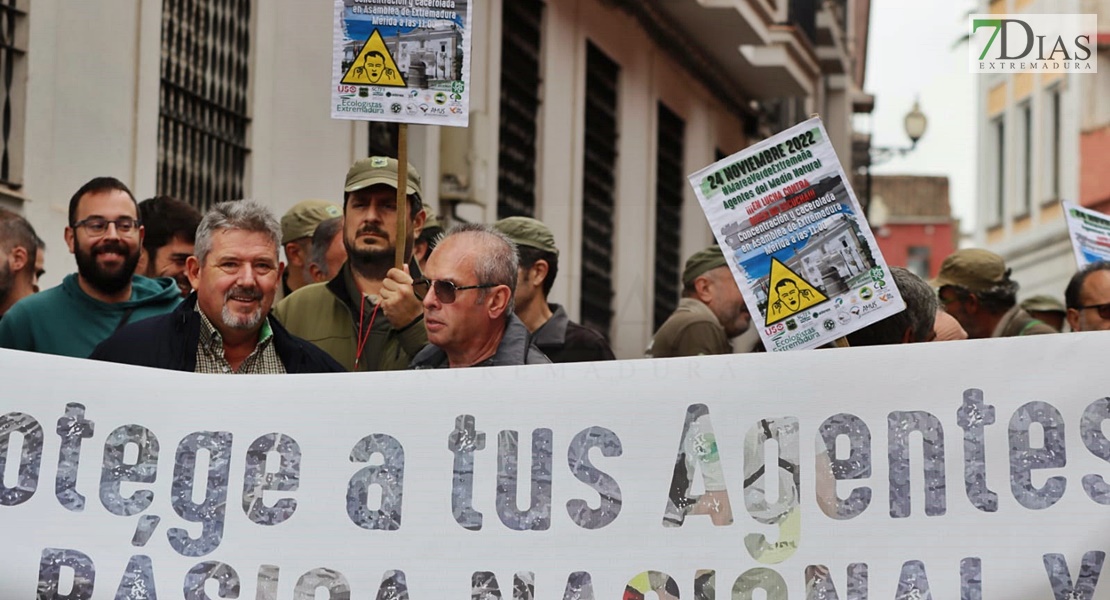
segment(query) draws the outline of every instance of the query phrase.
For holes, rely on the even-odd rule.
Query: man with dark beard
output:
[[[357,371],[402,370],[427,342],[422,305],[413,288],[414,282],[422,279],[412,251],[415,238],[420,234],[426,215],[422,205],[419,173],[409,164],[406,190],[409,208],[404,257],[408,264],[406,269],[393,268],[396,244],[398,161],[392,158],[368,157],[355,162],[348,172],[344,189],[344,241],[349,259],[330,281],[305,286],[281,301],[275,309],[276,316],[291,333],[317,345],[345,367]]]
[[[70,252],[75,255],[79,272],[65,276],[62,285],[26,298],[11,309],[0,323],[0,347],[84,358],[102,341],[124,324],[171,311],[180,301],[179,289],[170,279],[152,279],[133,275],[139,259],[144,232],[139,219],[136,201],[127,186],[115,178],[98,177],[85,184],[71,198],[69,206],[69,225],[65,229],[65,239]]]
[[[196,231],[195,254],[187,258],[186,270],[191,286],[194,290],[174,312],[128,325],[99,345],[92,354],[93,359],[181,371],[215,374],[269,374],[339,372],[345,370],[317,347],[289,334],[270,314],[283,269],[278,257],[281,229],[277,220],[266,207],[256,201],[243,200],[218,203],[205,215]]]

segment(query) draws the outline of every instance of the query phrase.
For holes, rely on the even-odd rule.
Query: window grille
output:
[[[580,316],[581,323],[608,336],[612,322],[614,231],[614,221],[618,128],[617,109],[619,66],[590,42],[587,49],[585,136],[583,159],[583,199],[582,264]]]
[[[498,218],[513,216],[535,216],[536,201],[535,194],[536,166],[537,115],[540,102],[540,60],[542,15],[544,6],[543,0],[510,0],[502,3],[502,58],[500,86],[499,151],[497,214]]]
[[[675,309],[679,300],[682,263],[680,252],[683,194],[686,183],[683,168],[684,144],[684,121],[660,102],[658,106],[656,192],[655,253],[653,318],[656,331]]]
[[[26,90],[26,25],[27,13],[25,0],[1,0],[0,5],[0,75],[3,79],[2,113],[2,123],[0,127],[0,182],[13,190],[22,186],[22,149],[25,98]]]
[[[205,211],[214,203],[243,197],[246,162],[249,152],[247,138],[250,121],[248,110],[251,0],[163,0],[162,44],[157,186],[158,193],[178,197]]]

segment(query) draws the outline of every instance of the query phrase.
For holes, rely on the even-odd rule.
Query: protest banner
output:
[[[870,230],[820,119],[812,118],[688,176],[690,181],[741,290],[767,351],[804,349],[820,346],[905,309],[905,305]]]
[[[1070,202],[1064,201],[1062,203],[1073,249],[1076,258],[1077,266],[1080,270],[1091,263],[1110,260],[1110,215],[1105,214],[1082,207]]]
[[[257,600],[449,598],[673,600],[827,598],[1110,598],[1110,587],[1099,582],[1109,538],[1102,524],[1110,507],[1110,442],[1104,431],[1110,404],[1101,369],[1107,334],[1096,333],[770,354],[388,373],[288,376],[213,376],[151,370],[0,350],[0,597],[41,599],[252,598]]]
[[[331,108],[333,118],[466,127],[468,123],[469,105],[471,11],[471,0],[420,0],[401,2],[394,0],[335,0]]]

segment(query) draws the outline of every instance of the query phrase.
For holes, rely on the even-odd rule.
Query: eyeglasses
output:
[[[414,289],[423,288],[425,295],[430,289],[434,289],[435,294],[440,303],[445,304],[452,304],[456,299],[456,292],[474,289],[486,289],[496,287],[498,284],[491,283],[468,286],[457,286],[452,282],[444,280],[431,280],[425,279],[413,283]]]
[[[1096,309],[1100,318],[1106,320],[1110,320],[1110,303],[1096,305],[1082,306],[1075,307],[1079,310],[1092,309]]]
[[[84,227],[89,234],[95,236],[104,235],[107,231],[109,225],[115,225],[117,232],[121,234],[129,234],[138,228],[141,224],[139,220],[128,217],[124,217],[114,220],[110,220],[99,217],[92,217],[77,222],[72,225],[73,229]]]

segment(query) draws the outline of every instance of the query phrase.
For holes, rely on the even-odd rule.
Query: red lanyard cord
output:
[[[365,330],[365,335],[363,332],[363,324],[364,320],[366,296],[363,294],[360,306],[360,310],[359,329],[357,334],[356,355],[353,370],[357,371],[364,348],[371,334],[374,321],[381,303],[375,305],[370,318],[369,324]]]

